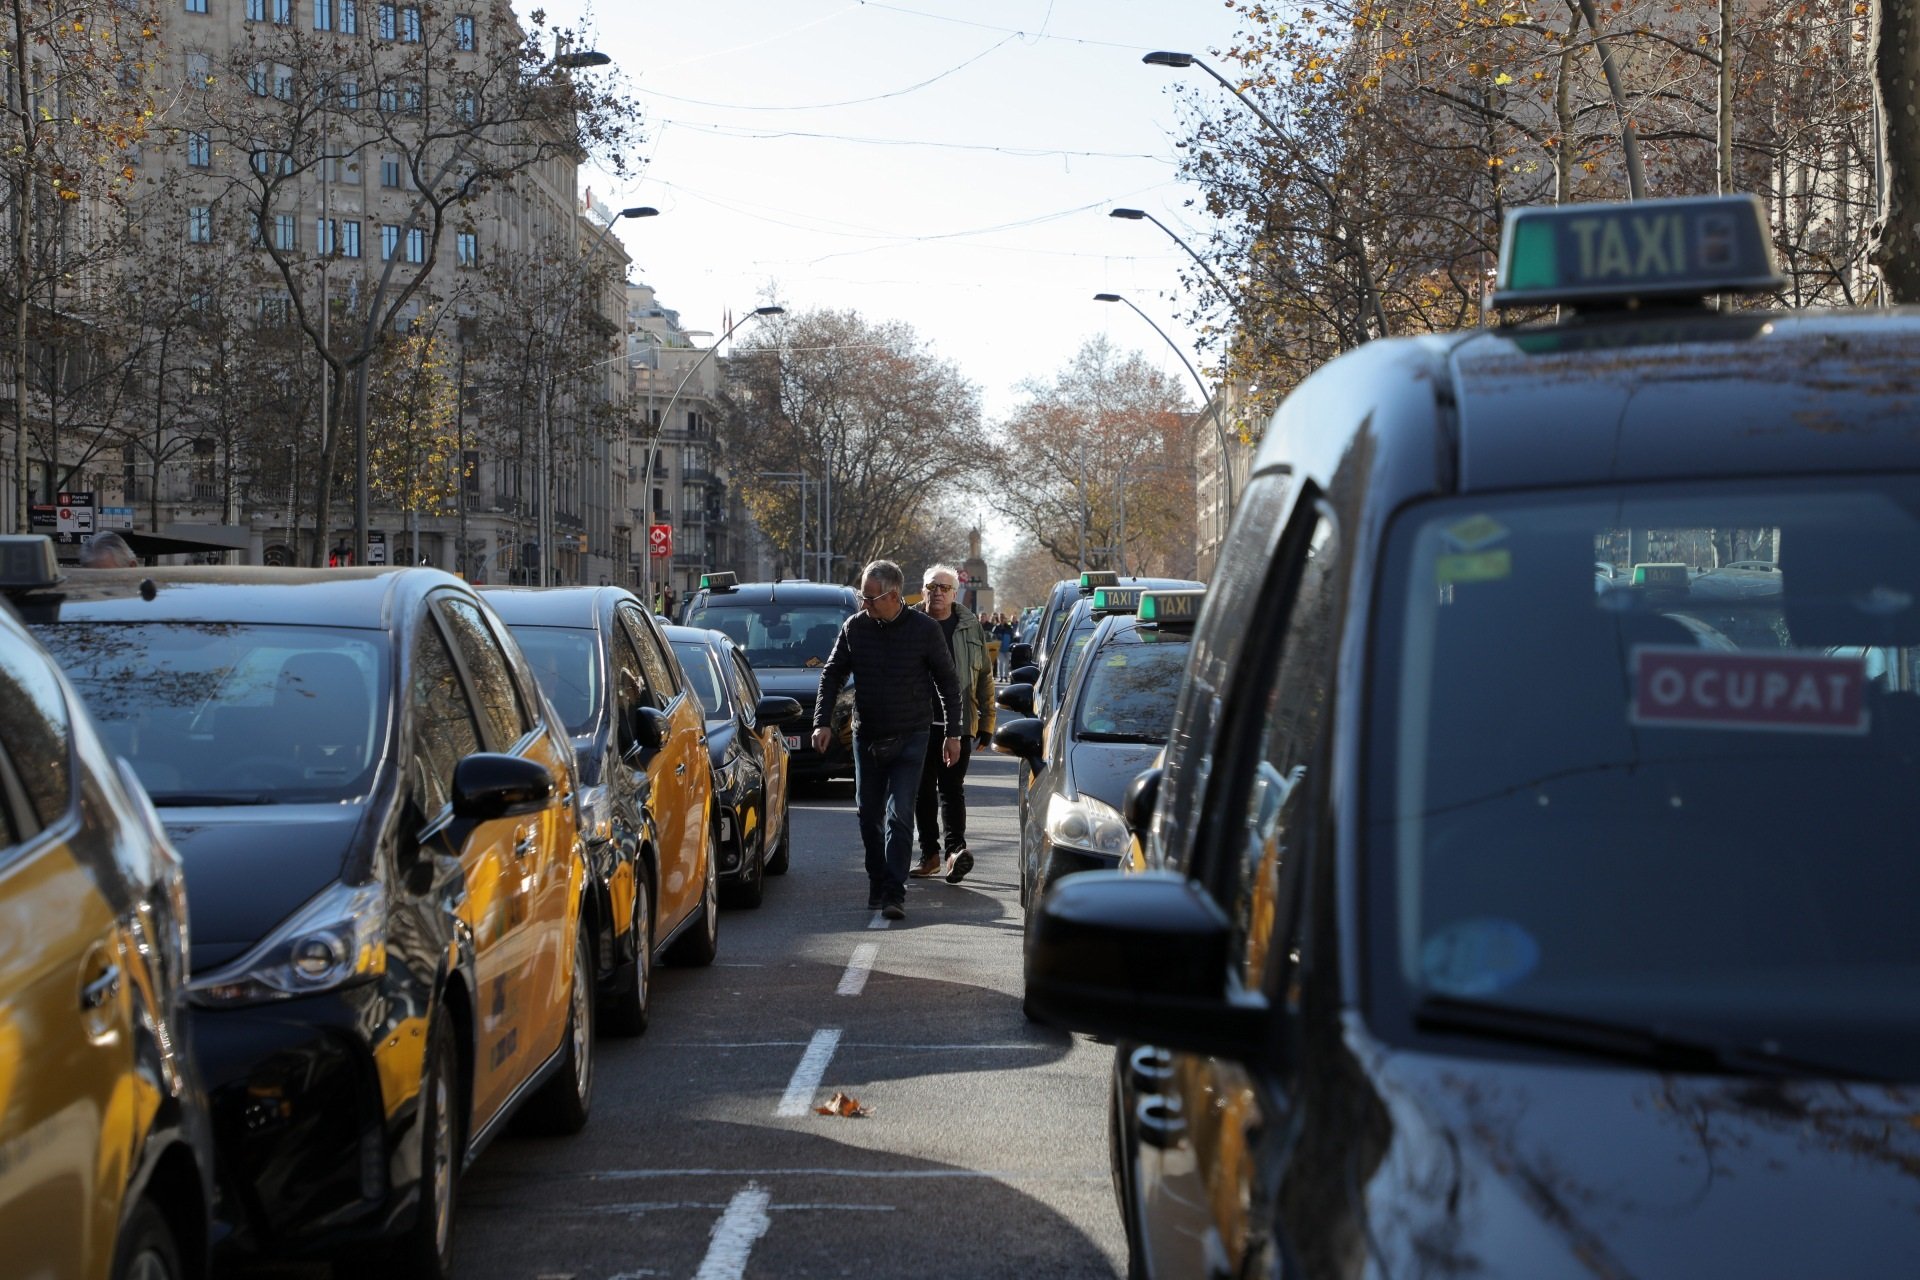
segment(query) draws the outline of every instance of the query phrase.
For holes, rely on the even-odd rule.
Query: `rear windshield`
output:
[[[1175,702],[1189,650],[1189,633],[1130,629],[1114,632],[1088,660],[1090,665],[1078,702],[1075,726],[1077,736],[1083,739],[1165,744],[1170,730]]]
[[[1920,1057],[1912,994],[1920,980],[1920,861],[1912,848],[1920,804],[1920,483],[1757,484],[1672,493],[1630,488],[1520,500],[1438,504],[1402,516],[1392,532],[1372,676],[1368,840],[1377,998],[1474,998],[1741,1044],[1775,1044],[1786,1056],[1889,1069]]]
[[[593,733],[602,703],[600,664],[596,649],[597,633],[590,629],[521,624],[510,627],[549,701],[571,735],[584,736]]]
[[[389,649],[385,633],[316,627],[197,623],[135,624],[64,622],[35,628],[38,636],[63,666],[112,752],[126,759],[157,805],[336,801],[360,797],[371,787],[387,724]]]
[[[686,624],[724,632],[743,648],[753,667],[817,667],[825,663],[840,628],[852,610],[844,605],[829,602],[737,601],[724,596],[697,598],[689,608]]]

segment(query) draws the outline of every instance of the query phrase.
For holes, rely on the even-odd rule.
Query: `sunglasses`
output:
[[[889,589],[876,595],[871,595],[861,594],[859,598],[865,603],[875,603],[894,593],[895,589]]]
[[[922,590],[930,592],[934,591],[949,592],[956,590],[956,584],[936,583],[925,584]]]

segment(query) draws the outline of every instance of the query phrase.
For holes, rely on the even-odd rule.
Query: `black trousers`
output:
[[[921,855],[950,856],[965,847],[966,808],[963,785],[972,749],[972,737],[961,737],[961,753],[953,766],[947,767],[942,760],[943,739],[938,728],[929,733],[927,754],[921,774],[916,809]]]

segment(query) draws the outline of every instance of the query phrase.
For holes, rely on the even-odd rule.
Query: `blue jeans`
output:
[[[912,850],[916,799],[930,730],[873,738],[856,728],[853,745],[857,807],[871,894],[886,902],[904,902]]]

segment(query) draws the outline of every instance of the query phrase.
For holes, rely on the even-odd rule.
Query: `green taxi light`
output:
[[[738,577],[736,572],[712,572],[702,574],[699,585],[700,590],[725,593],[734,590],[738,584]]]
[[[1078,587],[1080,594],[1090,594],[1098,588],[1115,586],[1119,585],[1120,577],[1118,571],[1084,571],[1080,574]]]
[[[1202,589],[1142,591],[1135,612],[1140,622],[1163,626],[1191,626],[1198,620],[1207,593]]]
[[[1093,592],[1091,609],[1094,614],[1135,612],[1142,593],[1139,588],[1098,587]]]
[[[1656,299],[1702,299],[1715,294],[1773,292],[1785,284],[1774,263],[1765,209],[1756,196],[1744,195],[1518,209],[1509,213],[1503,232],[1496,288],[1491,300],[1494,309],[1582,303],[1625,306]]]
[[[49,588],[61,582],[53,541],[45,535],[0,535],[0,590],[27,592]]]

